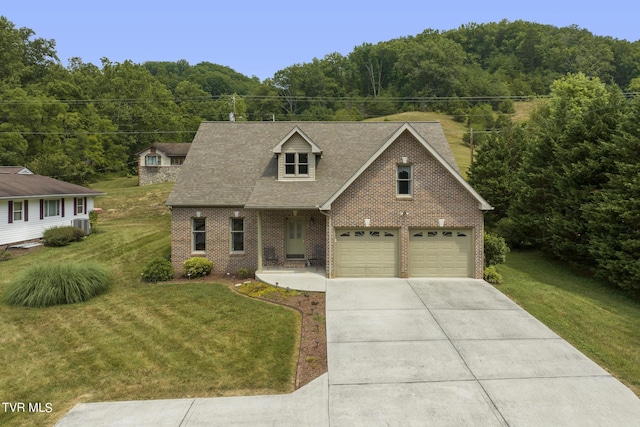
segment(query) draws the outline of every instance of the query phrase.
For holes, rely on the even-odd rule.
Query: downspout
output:
[[[327,243],[329,243],[328,248],[328,270],[330,273],[330,278],[334,276],[333,267],[333,261],[332,252],[333,242],[329,240]],[[319,212],[328,218],[328,228],[329,232],[327,238],[332,240],[333,236],[333,232],[331,212],[326,213],[319,209]]]
[[[263,269],[263,257],[262,232],[263,234],[262,225],[262,212],[259,208],[257,211],[257,247],[258,245],[257,252],[257,271],[262,273]]]

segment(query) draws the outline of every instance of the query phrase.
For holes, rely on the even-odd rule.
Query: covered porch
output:
[[[257,275],[264,272],[295,272],[299,273],[310,272],[324,276],[327,262],[326,252],[327,240],[327,217],[317,209],[279,209],[275,210],[259,209],[257,213]]]

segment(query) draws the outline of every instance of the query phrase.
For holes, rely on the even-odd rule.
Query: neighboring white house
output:
[[[45,230],[52,227],[74,225],[89,231],[89,214],[94,208],[94,198],[104,193],[78,185],[35,174],[23,167],[0,167],[0,245],[8,245],[35,239],[41,238]]]

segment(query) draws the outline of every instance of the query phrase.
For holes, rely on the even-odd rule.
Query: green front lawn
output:
[[[561,263],[550,260],[538,252],[515,252],[508,254],[506,264],[497,267],[504,278],[504,284],[496,287],[566,340],[625,384],[640,397],[640,303],[631,300],[614,288],[608,287],[596,280],[573,272]]]
[[[0,399],[4,402],[32,402],[51,403],[52,413],[10,413],[0,406],[0,425],[52,425],[78,402],[279,393],[293,392],[301,318],[297,312],[251,299],[237,294],[226,285],[199,281],[177,283],[149,284],[140,282],[140,273],[147,261],[168,251],[170,240],[170,214],[164,203],[171,187],[167,184],[140,188],[131,184],[135,178],[123,178],[94,186],[109,193],[96,203],[106,211],[100,216],[99,233],[64,248],[47,248],[0,263],[0,296],[17,272],[29,265],[45,261],[88,260],[100,263],[111,271],[114,280],[109,291],[85,303],[39,309],[14,307],[0,301]]]

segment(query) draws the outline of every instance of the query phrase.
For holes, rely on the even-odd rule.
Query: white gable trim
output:
[[[409,124],[405,122],[350,178],[320,207],[320,210],[331,210],[331,204],[360,176],[388,147],[405,131],[410,132],[436,160],[440,162],[447,170],[479,203],[479,210],[493,210],[493,207],[473,189],[469,183]]]
[[[311,152],[314,154],[321,154],[322,150],[296,125],[272,150],[273,153],[278,154],[282,153],[282,146],[296,133],[300,135],[311,147]]]

